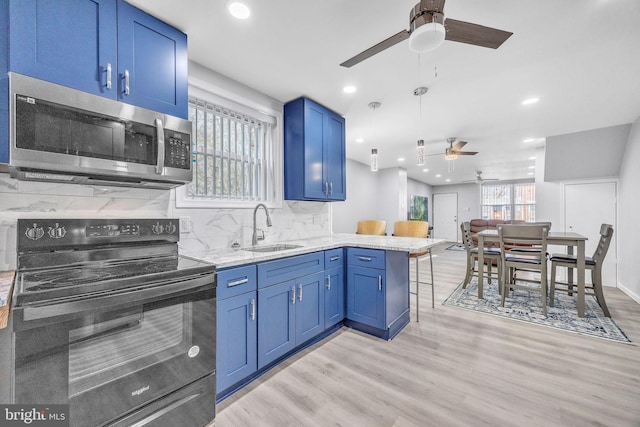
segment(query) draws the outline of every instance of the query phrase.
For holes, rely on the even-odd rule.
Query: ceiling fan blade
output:
[[[395,45],[400,42],[409,38],[410,34],[409,30],[404,30],[394,35],[366,50],[362,52],[342,63],[340,65],[348,68],[359,63],[384,50]]]
[[[460,149],[465,146],[468,142],[464,141],[458,141],[455,145],[450,148],[454,151],[456,151]]]
[[[462,151],[454,151],[452,152],[458,155],[474,155],[478,154],[478,152]]]
[[[514,33],[480,25],[452,19],[446,19],[444,24],[446,28],[446,40],[464,43],[484,47],[497,49]]]

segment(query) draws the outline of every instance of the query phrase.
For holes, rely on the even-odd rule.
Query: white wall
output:
[[[536,189],[536,221],[552,222],[551,231],[564,231],[564,200],[563,195],[564,187],[562,183],[556,182],[544,182],[546,157],[544,147],[536,149],[535,191]]]
[[[345,202],[335,202],[331,203],[332,231],[336,233],[355,233],[358,220],[377,219],[378,194],[379,190],[377,185],[378,173],[371,171],[369,166],[347,158],[346,171],[347,197]]]
[[[548,181],[590,179],[618,176],[623,156],[631,127],[630,123],[623,125],[615,126],[556,136],[546,137],[546,165],[544,173],[544,181]]]
[[[637,270],[640,242],[640,228],[638,224],[638,212],[640,212],[640,161],[640,116],[632,127],[626,147],[619,177],[619,215],[617,235],[618,239],[618,287],[640,304],[640,275]]]

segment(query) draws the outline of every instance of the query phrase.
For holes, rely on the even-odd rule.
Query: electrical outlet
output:
[[[179,217],[180,225],[180,230],[181,234],[184,234],[192,232],[191,231],[192,226],[190,217],[186,216],[181,216]]]

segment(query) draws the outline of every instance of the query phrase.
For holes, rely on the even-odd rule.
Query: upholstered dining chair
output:
[[[357,234],[378,235],[386,235],[386,221],[382,220],[362,220],[357,222]]]
[[[463,284],[463,288],[466,288],[474,275],[480,274],[484,274],[484,267],[480,266],[476,267],[478,261],[479,249],[473,245],[470,224],[469,222],[463,222],[460,227],[462,234],[462,239],[466,250],[467,260],[467,265],[465,277]],[[490,285],[493,276],[492,271],[492,266],[494,262],[497,264],[497,273],[496,277],[500,286],[502,274],[500,248],[486,247],[483,250],[483,255],[487,268],[487,272],[486,276]]]
[[[514,289],[539,290],[542,296],[543,315],[547,316],[547,239],[549,227],[545,224],[522,225],[508,225],[504,224],[497,227],[499,236],[503,279],[501,287],[502,289],[501,306],[503,306],[510,290]],[[535,271],[539,273],[539,281],[531,278],[517,280],[528,282],[532,285],[524,285],[518,282],[511,271],[517,269],[525,269],[529,272]],[[526,252],[510,251],[509,248],[516,246],[526,246],[530,248]],[[533,287],[537,283],[539,287]]]
[[[611,317],[610,313],[606,304],[602,287],[602,266],[612,239],[614,230],[611,224],[602,224],[600,230],[600,239],[592,257],[585,257],[585,268],[591,271],[591,285],[585,284],[585,291],[589,291],[589,295],[595,295],[597,301],[606,317]],[[557,266],[573,269],[577,268],[577,259],[575,255],[563,254],[552,254],[551,259],[551,280],[549,300],[549,305],[554,306],[555,287],[560,284],[562,292],[567,292],[570,296],[574,291],[575,286],[572,282],[562,283],[555,280]]]
[[[430,249],[423,252],[410,254],[410,260],[415,258],[416,291],[411,293],[416,295],[416,321],[419,321],[419,290],[421,284],[430,285],[432,293],[432,308],[435,308],[434,297],[434,288],[433,269],[432,254]],[[429,223],[425,221],[398,221],[394,223],[394,230],[393,235],[400,237],[420,237],[427,238],[429,230]],[[431,282],[424,282],[420,281],[419,270],[419,260],[427,254],[429,255],[431,278]]]

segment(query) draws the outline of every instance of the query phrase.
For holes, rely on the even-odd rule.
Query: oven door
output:
[[[18,308],[14,311],[14,338],[15,358],[14,403],[69,403],[71,424],[81,426],[96,426],[112,422],[156,400],[215,372],[215,332],[216,328],[215,299],[215,274],[197,279],[95,297],[58,302],[58,304]],[[210,403],[214,412],[215,393]]]

